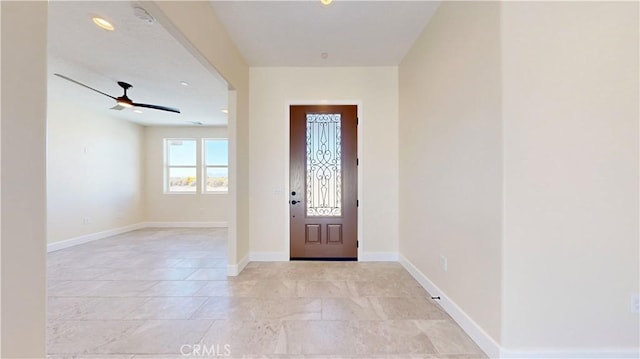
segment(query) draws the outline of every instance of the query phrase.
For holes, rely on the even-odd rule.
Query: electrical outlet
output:
[[[631,312],[636,314],[640,313],[640,295],[636,294],[631,296]]]
[[[90,223],[90,219],[88,217],[84,217],[82,220],[82,223],[85,224],[85,225]]]
[[[447,272],[448,266],[448,261],[446,256],[440,255],[440,267],[442,271]]]

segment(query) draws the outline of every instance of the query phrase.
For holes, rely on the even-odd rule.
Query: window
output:
[[[203,139],[201,143],[196,139],[165,139],[165,193],[228,193],[228,139]]]
[[[219,192],[228,192],[228,139],[203,139],[204,167],[204,193]]]
[[[197,141],[194,139],[165,139],[165,179],[165,192],[188,193],[193,193],[197,192]]]

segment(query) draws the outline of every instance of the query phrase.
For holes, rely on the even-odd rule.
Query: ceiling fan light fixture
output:
[[[132,107],[134,107],[133,102],[128,98],[124,97],[120,97],[116,99],[118,105],[129,108]]]
[[[115,27],[110,22],[103,18],[101,17],[96,16],[92,17],[92,22],[99,27],[108,31],[114,31]]]

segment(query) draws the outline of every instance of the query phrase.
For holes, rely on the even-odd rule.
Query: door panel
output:
[[[357,105],[315,105],[313,106],[290,106],[290,207],[291,259],[357,259]]]

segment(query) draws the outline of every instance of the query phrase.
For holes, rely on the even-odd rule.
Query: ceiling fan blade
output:
[[[114,110],[120,111],[124,109],[125,107],[118,104],[114,106],[109,109]]]
[[[133,103],[133,106],[138,107],[147,108],[165,111],[177,113],[181,113],[179,109],[170,107],[156,105],[137,103]]]
[[[111,98],[115,100],[117,98],[108,94],[93,88],[89,86],[72,79],[63,75],[56,73],[54,75],[84,87]]]

